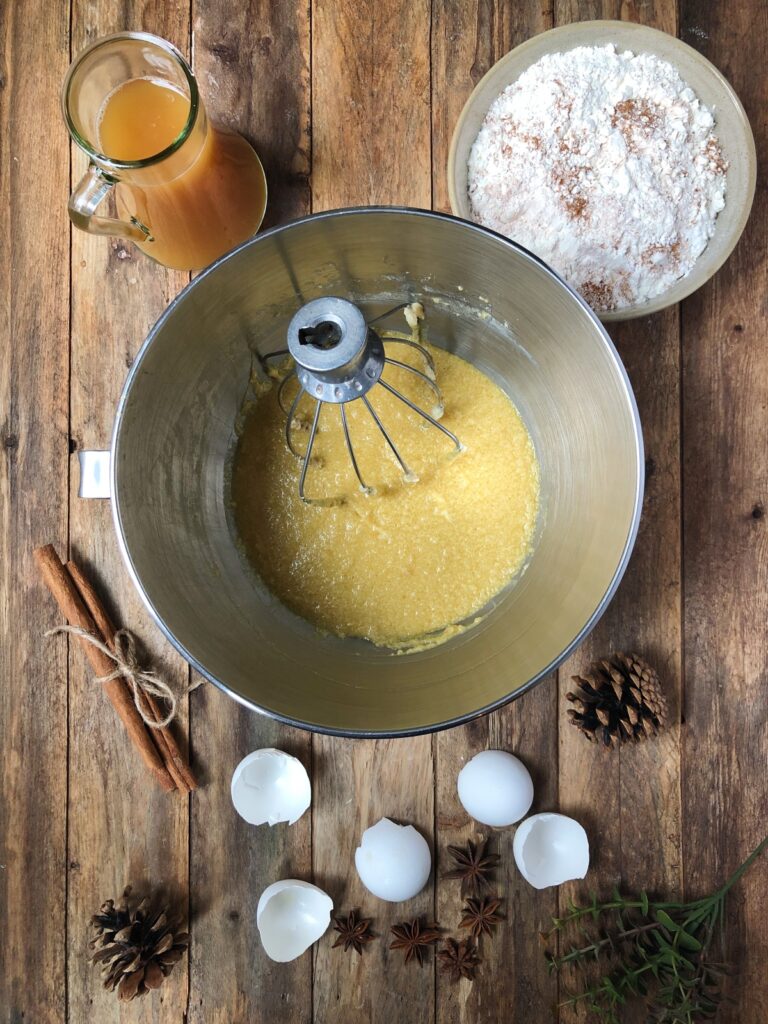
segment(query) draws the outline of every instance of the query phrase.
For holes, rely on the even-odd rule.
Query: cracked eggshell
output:
[[[528,818],[519,825],[514,838],[513,849],[515,861],[523,877],[537,890],[562,884],[566,881],[584,878],[588,871],[590,857],[588,836],[580,823],[569,817],[555,813],[539,813]]]
[[[464,765],[459,774],[457,784],[459,799],[468,814],[478,822],[494,827],[505,827],[518,821],[526,815],[532,805],[534,792],[531,776],[523,762],[511,753],[501,750],[486,750],[480,752]]]
[[[250,752],[237,766],[232,776],[231,789],[232,800],[237,813],[251,824],[258,825],[266,823],[272,826],[279,822],[295,823],[309,807],[311,802],[311,787],[309,777],[302,763],[297,758],[271,747]]]
[[[289,962],[300,956],[314,943],[320,939],[329,926],[333,903],[331,899],[324,891],[308,882],[292,879],[286,879],[274,883],[267,887],[260,897],[257,909],[257,926],[264,950],[271,959],[278,962]]]
[[[363,833],[361,844],[355,852],[355,865],[359,876],[364,885],[375,897],[391,902],[400,902],[412,898],[424,888],[431,872],[431,853],[428,843],[412,825],[400,826],[387,818],[383,818]]]

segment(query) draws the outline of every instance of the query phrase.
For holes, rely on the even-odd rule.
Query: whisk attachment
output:
[[[299,309],[291,321],[287,333],[288,349],[294,361],[301,388],[318,401],[336,404],[346,403],[364,395],[378,382],[384,367],[385,357],[383,342],[376,332],[368,326],[360,309],[349,301],[334,297],[314,299]]]
[[[420,323],[424,312],[418,304],[403,304],[369,321],[355,304],[338,297],[320,297],[302,306],[293,317],[287,331],[288,348],[266,355],[263,360],[290,355],[294,365],[279,383],[277,399],[286,417],[285,436],[287,447],[302,463],[298,494],[306,502],[305,485],[324,405],[335,405],[339,407],[340,423],[351,465],[362,491],[372,495],[373,490],[364,479],[354,447],[345,406],[360,399],[401,469],[405,482],[414,483],[418,479],[405,460],[393,438],[367,395],[378,385],[447,437],[457,452],[463,450],[460,440],[439,421],[444,409],[442,395],[436,381],[434,360],[420,341]],[[387,365],[412,375],[433,394],[434,405],[428,412],[382,377]],[[314,400],[315,406],[304,452],[297,448],[294,436],[298,429],[297,412],[304,395]],[[391,331],[380,333],[371,326],[402,309],[413,331],[409,339]],[[423,370],[388,355],[384,343],[408,347],[417,351],[423,361]],[[296,394],[288,405],[286,388],[293,379],[298,382]]]

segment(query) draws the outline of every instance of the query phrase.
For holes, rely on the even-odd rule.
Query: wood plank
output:
[[[296,825],[253,828],[237,817],[230,799],[230,775],[241,758],[254,749],[273,746],[289,751],[311,768],[311,742],[308,734],[285,728],[242,707],[207,684],[192,694],[192,746],[196,759],[205,769],[205,782],[193,802],[191,857],[194,940],[191,959],[189,1024],[243,1024],[254,1021],[294,1024],[311,1019],[311,954],[289,964],[274,964],[262,951],[254,913],[259,896],[269,883],[285,877],[311,878],[311,814],[306,814]],[[310,169],[309,99],[309,13],[305,3],[256,0],[238,5],[195,0],[193,12],[195,70],[211,117],[243,133],[253,142],[264,163],[270,189],[266,224],[279,223],[309,212],[308,178]]]
[[[287,964],[272,963],[263,951],[256,925],[256,908],[260,894],[271,882],[285,878],[311,879],[312,816],[308,813],[294,825],[252,827],[237,816],[230,798],[231,775],[239,761],[252,750],[273,746],[301,758],[312,778],[309,736],[305,733],[285,728],[241,707],[208,683],[192,693],[192,749],[197,763],[204,766],[202,784],[193,803],[191,830],[191,903],[193,926],[188,1024],[250,1024],[254,1022],[297,1024],[311,1020],[311,954]],[[316,778],[313,783],[313,801],[320,800]]]
[[[313,122],[312,193],[314,211],[366,204],[408,205],[429,208],[431,200],[430,165],[430,101],[429,2],[422,0],[409,4],[402,0],[341,0],[313,0],[312,79]]]
[[[677,35],[678,9],[677,0],[555,0],[555,24],[559,25],[576,21],[603,19],[613,19],[631,21],[647,25]]]
[[[66,930],[67,656],[65,643],[43,640],[43,632],[59,621],[55,606],[39,579],[32,557],[32,547],[50,540],[66,549],[67,534],[69,254],[66,205],[69,171],[68,148],[58,106],[58,85],[68,65],[69,32],[67,7],[35,1],[0,6],[0,444],[3,450],[0,477],[0,559],[4,572],[0,610],[0,747],[0,915],[4,923],[0,952],[0,1016],[5,1020],[53,1024],[65,1018],[64,950]]]
[[[69,1020],[98,1020],[100,1024],[125,1019],[115,997],[101,988],[98,974],[85,960],[88,918],[105,898],[118,896],[126,884],[166,895],[182,912],[188,912],[188,800],[177,793],[165,794],[153,784],[115,719],[114,712],[92,679],[79,649],[71,652],[70,740],[69,963]],[[91,236],[73,229],[71,430],[75,448],[103,448],[109,441],[116,404],[128,367],[152,323],[189,276],[164,270],[122,240]],[[76,496],[78,477],[76,453],[72,455],[70,540],[73,557],[82,565],[104,598],[116,623],[133,629],[143,642],[147,659],[180,691],[188,683],[188,668],[165,642],[134,591],[118,552],[108,501],[80,501]],[[188,7],[182,0],[162,5],[136,0],[117,6],[106,1],[74,0],[72,7],[72,49],[75,54],[95,38],[115,31],[140,28],[168,38],[186,53],[189,39]],[[164,984],[162,994],[131,1005],[130,1020],[182,1024],[187,1000],[186,962]],[[83,154],[73,148],[73,181],[86,169]],[[182,737],[186,729],[186,700],[182,700],[177,730]]]
[[[516,871],[512,851],[514,829],[490,830],[469,821],[457,798],[456,781],[460,769],[478,750],[498,748],[515,752],[529,767],[535,779],[535,811],[557,808],[557,690],[554,676],[510,706],[468,726],[436,736],[437,829],[441,875],[451,867],[447,845],[461,845],[472,837],[491,835],[492,848],[501,856],[496,889],[505,899],[506,924],[500,926],[494,940],[483,939],[480,951],[483,961],[474,983],[463,982],[458,986],[438,974],[437,995],[437,1018],[441,1021],[469,1022],[500,1019],[511,1022],[539,1020],[557,1000],[557,982],[548,973],[537,937],[558,907],[555,892],[535,893]],[[435,205],[449,211],[446,182],[447,155],[453,129],[465,101],[477,81],[504,54],[530,36],[552,27],[551,4],[512,5],[482,2],[454,3],[433,7],[432,58],[433,182]],[[437,907],[439,922],[456,934],[462,906],[459,884],[438,878]]]
[[[765,511],[768,506],[768,369],[766,297],[768,289],[768,195],[761,184],[746,231],[733,255],[712,281],[682,306],[683,356],[685,671],[683,782],[685,877],[686,896],[694,897],[718,887],[768,830],[768,791],[765,784],[768,761],[768,693],[766,667],[768,644],[768,546]],[[754,70],[763,66],[768,14],[765,4],[736,3],[725,6],[682,0],[683,38],[716,64],[734,86],[746,108],[757,141],[759,166],[764,167],[768,151],[768,79]],[[758,1024],[768,1019],[768,994],[764,967],[768,951],[768,865],[764,856],[734,893],[726,917],[724,955],[738,970],[729,990],[734,1002],[724,1007],[718,1019],[725,1024]]]
[[[456,985],[439,973],[437,981],[437,1019],[443,1022],[470,1022],[500,1019],[511,1023],[544,1019],[557,1000],[557,980],[549,974],[538,936],[546,929],[557,910],[557,893],[551,890],[535,892],[516,870],[512,848],[515,828],[490,829],[470,821],[458,800],[455,786],[459,771],[474,754],[484,749],[502,749],[517,754],[529,768],[533,777],[535,794],[532,812],[557,809],[557,772],[556,679],[552,676],[508,707],[460,729],[439,735],[436,739],[437,830],[439,850],[437,918],[450,934],[465,936],[457,930],[463,909],[459,882],[441,878],[452,866],[447,845],[463,845],[467,840],[490,836],[491,850],[501,856],[493,892],[504,898],[505,923],[499,926],[493,939],[483,938],[479,951],[483,961],[473,982]]]
[[[316,881],[333,896],[336,913],[345,914],[354,907],[361,908],[363,916],[373,918],[373,932],[379,937],[364,950],[362,956],[331,947],[336,936],[329,933],[318,946],[315,954],[314,1017],[318,1024],[354,1022],[362,1020],[406,1021],[410,1024],[427,1024],[434,1020],[434,977],[432,964],[421,969],[413,962],[405,966],[402,953],[389,950],[391,925],[422,915],[431,919],[435,910],[432,879],[420,895],[405,903],[390,904],[373,897],[361,884],[354,867],[354,854],[364,830],[385,816],[415,826],[433,846],[433,769],[430,738],[360,741],[317,736],[314,741],[313,863]]]
[[[627,574],[606,614],[589,638],[559,672],[560,771],[559,808],[583,821],[591,838],[592,866],[585,882],[560,889],[561,908],[568,897],[583,898],[591,891],[606,893],[618,882],[629,889],[645,888],[672,895],[679,894],[682,883],[681,854],[679,719],[681,676],[681,623],[679,451],[679,326],[676,308],[657,315],[609,327],[629,374],[639,407],[646,449],[646,492],[639,536]],[[633,650],[651,662],[660,673],[670,705],[670,725],[657,741],[611,753],[588,744],[565,720],[564,699],[573,675],[586,669],[591,662],[618,650]],[[628,5],[610,0],[600,3],[557,0],[555,7],[555,24],[596,17],[632,19],[675,34],[677,25],[676,4],[671,0]],[[562,1011],[562,1020],[583,1019],[572,1011]],[[561,981],[561,995],[568,987],[568,979]]]
[[[370,203],[394,203],[425,207],[430,206],[430,4],[424,0],[392,0],[384,5],[376,0],[314,0],[313,9],[312,57],[313,79],[313,206],[315,210]],[[358,905],[375,920],[375,930],[383,937],[359,956],[331,948],[332,938],[326,937],[316,949],[314,1011],[316,1021],[357,1024],[361,1019],[408,1020],[410,1024],[427,1024],[434,1019],[434,977],[432,968],[404,965],[401,954],[388,951],[390,926],[408,917],[433,913],[433,885],[407,904],[389,905],[367,894],[354,871],[354,852],[365,829],[387,814],[414,825],[431,841],[434,821],[432,742],[429,737],[394,741],[353,741],[317,736],[314,741],[315,793],[313,820],[313,863],[316,880],[331,891],[339,913]]]
[[[643,516],[635,550],[626,575],[609,609],[590,637],[560,669],[560,809],[582,821],[591,839],[592,865],[586,880],[560,889],[560,910],[569,896],[582,901],[593,891],[607,896],[615,883],[630,891],[646,890],[675,898],[682,890],[680,778],[681,599],[680,556],[679,439],[679,358],[677,309],[611,330],[634,387],[644,431],[647,477]],[[669,724],[658,738],[613,753],[588,742],[565,721],[565,693],[572,688],[571,675],[585,671],[591,662],[618,650],[635,651],[655,666],[661,677],[669,705]],[[564,1010],[562,1021],[585,1018]],[[628,1022],[645,1019],[640,1014],[627,1018]],[[569,988],[570,980],[563,979],[562,992]]]
[[[246,136],[261,157],[268,183],[268,203],[264,226],[269,227],[307,214],[310,210],[310,187],[311,153],[309,44],[310,23],[308,5],[294,0],[253,0],[235,4],[203,0],[192,0],[194,67],[212,119]]]

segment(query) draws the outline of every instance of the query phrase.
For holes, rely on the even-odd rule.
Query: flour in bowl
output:
[[[727,165],[714,130],[714,118],[670,63],[646,53],[617,52],[614,46],[584,47],[544,56],[493,101],[469,156],[468,187],[473,219],[516,240],[550,264],[598,311],[619,309],[655,298],[689,272],[713,235],[718,212],[724,208]]]

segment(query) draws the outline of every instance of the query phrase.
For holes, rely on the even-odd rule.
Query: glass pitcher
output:
[[[211,125],[200,98],[195,77],[180,52],[171,43],[147,33],[127,32],[100,39],[78,56],[69,69],[62,92],[63,113],[71,137],[90,159],[88,170],[71,195],[68,206],[71,221],[83,231],[132,239],[144,253],[166,266],[183,270],[198,270],[254,234],[261,225],[266,205],[266,182],[261,162],[249,143],[239,135]],[[114,187],[118,219],[97,215],[96,209]]]

